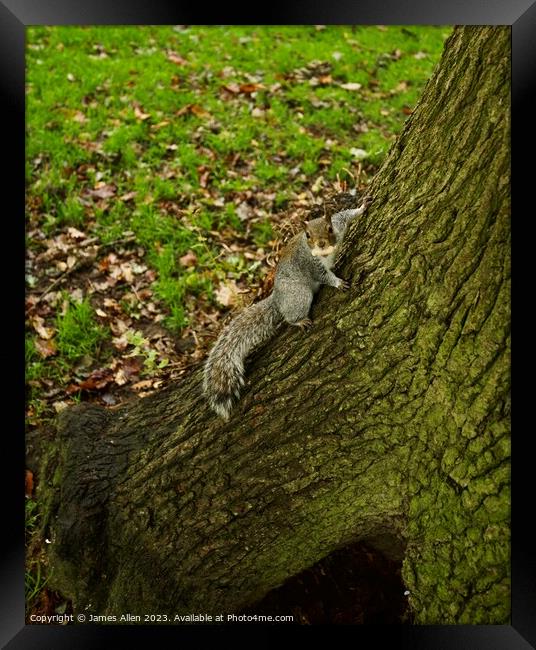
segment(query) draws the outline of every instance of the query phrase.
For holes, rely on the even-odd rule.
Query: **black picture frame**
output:
[[[3,357],[4,365],[4,402],[9,408],[15,385],[24,385],[19,353],[24,345],[18,314],[24,314],[24,280],[14,273],[24,258],[24,225],[19,222],[24,203],[24,48],[26,27],[33,25],[154,24],[439,24],[487,24],[510,25],[512,30],[512,203],[520,212],[521,206],[530,205],[532,163],[524,164],[524,152],[529,151],[534,157],[534,108],[529,98],[536,85],[536,2],[532,0],[464,0],[432,2],[425,0],[370,0],[317,4],[301,2],[281,8],[277,6],[256,7],[254,12],[237,5],[207,10],[189,3],[175,3],[157,0],[148,3],[141,0],[94,0],[90,3],[79,0],[3,0],[0,4],[0,82],[5,135],[9,141],[4,148],[5,160],[4,187],[13,208],[4,214],[6,238],[2,253],[5,315]],[[367,643],[365,647],[389,647],[418,649],[523,650],[536,646],[536,563],[532,538],[529,496],[533,493],[531,480],[530,425],[512,430],[512,624],[507,626],[363,626],[318,628],[293,626],[166,627],[140,626],[25,626],[24,619],[24,505],[21,487],[22,468],[14,459],[24,458],[24,441],[20,439],[20,420],[16,419],[14,427],[4,426],[4,474],[7,484],[3,499],[12,507],[4,510],[4,538],[8,544],[0,563],[0,640],[6,649],[105,648],[127,643],[202,642],[206,635],[215,636],[217,643],[235,642],[236,634],[254,636],[257,646],[270,645],[276,637],[305,642],[336,640],[340,634],[350,637],[353,644]],[[519,404],[523,403],[524,388],[520,386]],[[523,219],[528,221],[530,212],[524,211]]]

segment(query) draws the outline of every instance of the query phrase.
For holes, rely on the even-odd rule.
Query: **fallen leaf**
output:
[[[236,303],[237,288],[235,284],[234,287],[225,284],[221,284],[215,292],[215,296],[217,300],[221,305],[226,306],[230,306]]]
[[[122,351],[126,349],[128,347],[129,343],[126,333],[125,333],[121,335],[122,336],[112,338],[112,343],[117,349]]]
[[[252,209],[247,202],[244,201],[238,205],[235,209],[237,215],[241,221],[245,221],[252,217],[252,213],[253,213]]]
[[[132,283],[133,279],[133,274],[132,270],[131,265],[129,262],[125,262],[120,265],[120,270],[123,277],[128,283]]]
[[[131,191],[119,197],[119,200],[125,202],[132,200],[137,194],[139,192],[135,191]]]
[[[57,348],[55,342],[52,340],[48,340],[36,339],[34,342],[35,348],[42,358],[53,356],[57,353]]]
[[[95,187],[95,189],[89,190],[87,192],[90,196],[101,199],[109,198],[115,195],[116,189],[114,185],[108,185],[103,182],[98,182]]]
[[[44,319],[36,314],[31,320],[31,323],[34,329],[37,333],[42,339],[51,339],[54,333],[54,328],[49,328],[44,326]]]
[[[404,92],[408,89],[409,85],[407,81],[400,81],[394,89],[394,92],[397,93]]]
[[[362,84],[355,82],[350,82],[339,85],[341,88],[349,90],[354,91],[360,90],[362,88]]]
[[[57,413],[61,412],[69,406],[69,403],[65,401],[58,401],[53,403],[53,407]]]
[[[79,382],[78,389],[92,391],[99,390],[105,387],[113,381],[113,371],[109,368],[104,368],[93,371],[84,381]]]
[[[264,85],[257,83],[244,83],[239,85],[239,91],[242,93],[247,94],[251,94],[258,91],[259,90],[264,89]]]
[[[314,194],[318,193],[321,189],[324,183],[324,178],[321,176],[319,176],[314,183],[311,188],[311,190]]]
[[[351,148],[350,151],[351,155],[355,157],[358,160],[362,160],[368,157],[369,153],[366,151],[362,149],[356,148]]]
[[[179,258],[179,262],[181,266],[188,267],[194,267],[197,263],[197,257],[194,252],[193,253],[190,249],[186,254]]]
[[[150,113],[145,113],[137,106],[134,107],[134,112],[135,116],[138,120],[143,121],[151,117]]]
[[[110,322],[110,328],[112,332],[115,336],[119,336],[125,333],[128,329],[128,324],[123,320],[118,318],[114,321]]]
[[[199,117],[202,117],[210,115],[210,113],[197,104],[193,104],[190,108],[190,111],[194,114]]]
[[[112,298],[104,298],[104,299],[103,303],[105,307],[110,308],[117,312],[122,312],[122,308],[116,300]]]
[[[85,239],[87,235],[83,232],[73,227],[68,227],[67,230],[68,235],[73,239],[77,240],[78,239]]]
[[[167,50],[167,59],[173,63],[177,65],[184,66],[188,65],[188,61],[182,57],[177,53],[171,50]]]
[[[208,182],[210,175],[210,168],[203,165],[202,165],[198,167],[198,171],[200,175],[199,178],[199,183],[202,188],[206,188],[208,184]]]
[[[175,114],[176,116],[180,116],[184,115],[188,113],[193,114],[199,117],[203,117],[211,115],[210,113],[197,104],[188,104],[179,109]]]
[[[133,390],[142,390],[146,389],[151,388],[153,384],[153,380],[143,380],[132,384],[132,386],[131,386]]]
[[[142,368],[143,367],[143,363],[141,359],[137,357],[131,357],[124,360],[123,365],[116,372],[114,376],[114,380],[119,386],[126,384],[130,379],[133,375],[137,375]]]
[[[82,112],[77,110],[73,116],[72,119],[77,122],[80,123],[84,123],[88,121],[88,119]]]
[[[233,82],[222,86],[222,88],[228,92],[233,94],[237,94],[240,93],[240,85],[236,83]]]
[[[25,474],[25,495],[27,498],[31,498],[33,494],[34,484],[33,478],[33,474],[30,470],[26,469]]]

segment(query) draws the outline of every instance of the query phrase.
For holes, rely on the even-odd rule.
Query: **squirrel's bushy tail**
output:
[[[282,320],[272,300],[272,296],[244,308],[223,330],[211,351],[205,364],[203,385],[205,394],[211,408],[224,419],[228,420],[234,399],[239,397],[240,388],[244,385],[244,364],[247,357],[254,348],[269,339],[275,332]]]

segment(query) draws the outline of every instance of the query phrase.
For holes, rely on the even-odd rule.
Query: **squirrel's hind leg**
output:
[[[290,299],[283,299],[279,306],[280,311],[284,321],[291,325],[304,329],[310,326],[312,322],[308,317],[313,297],[313,292],[302,287],[300,289],[289,294],[282,294],[286,298],[288,295]]]

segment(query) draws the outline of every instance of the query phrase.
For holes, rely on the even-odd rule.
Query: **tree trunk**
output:
[[[248,383],[229,423],[223,423],[208,410],[201,393],[200,370],[179,384],[115,410],[84,404],[65,412],[59,421],[54,480],[40,488],[47,505],[53,585],[72,598],[76,610],[102,615],[141,614],[230,613],[255,602],[283,581],[340,547],[362,540],[403,561],[403,577],[416,623],[505,623],[509,622],[509,321],[509,155],[510,29],[506,27],[457,27],[422,98],[372,184],[373,202],[366,215],[353,224],[344,243],[337,274],[353,283],[349,293],[323,287],[315,301],[312,330],[305,334],[288,327],[254,356],[248,366]]]

